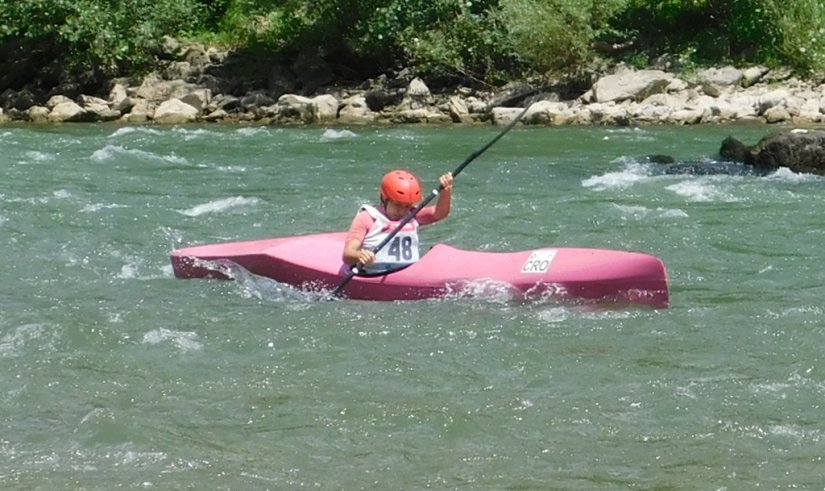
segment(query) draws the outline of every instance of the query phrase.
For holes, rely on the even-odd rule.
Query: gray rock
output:
[[[764,137],[755,145],[749,147],[731,137],[724,139],[720,153],[723,157],[736,161],[741,161],[758,169],[771,171],[785,166],[795,172],[825,175],[825,131],[819,130],[796,130],[774,133]]]

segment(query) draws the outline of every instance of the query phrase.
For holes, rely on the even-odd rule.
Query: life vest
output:
[[[419,223],[414,217],[384,246],[376,254],[376,263],[412,263],[419,260],[419,242],[418,231]],[[364,205],[360,208],[365,211],[376,220],[366,235],[362,244],[362,248],[373,249],[389,236],[397,227],[400,221],[392,221],[374,207],[370,205]]]

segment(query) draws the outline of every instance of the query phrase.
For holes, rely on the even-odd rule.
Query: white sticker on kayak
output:
[[[547,249],[543,250],[539,250],[533,251],[527,260],[523,264],[520,273],[535,273],[539,274],[547,272],[557,252],[555,249]]]

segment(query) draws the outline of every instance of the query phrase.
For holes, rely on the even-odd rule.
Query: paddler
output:
[[[380,204],[376,206],[366,204],[361,206],[351,225],[346,237],[342,259],[346,264],[363,266],[375,263],[398,265],[416,262],[419,258],[419,247],[418,228],[442,220],[450,214],[453,180],[452,173],[445,173],[439,179],[441,190],[438,194],[436,205],[426,207],[418,212],[386,245],[376,252],[372,250],[395,230],[399,224],[421,200],[421,189],[418,179],[410,171],[399,169],[388,172],[382,179],[379,194]]]

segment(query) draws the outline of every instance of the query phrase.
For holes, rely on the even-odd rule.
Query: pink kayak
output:
[[[645,253],[599,249],[554,247],[514,252],[467,251],[440,244],[430,249],[418,262],[396,272],[372,277],[354,276],[341,292],[344,297],[369,300],[411,300],[438,297],[474,290],[485,284],[502,285],[518,300],[528,300],[546,297],[590,301],[627,302],[665,308],[670,303],[665,265],[656,257]],[[174,273],[177,278],[212,278],[229,279],[219,266],[219,262],[230,261],[255,274],[303,289],[334,289],[345,275],[341,258],[345,233],[338,232],[197,246],[176,250],[170,255]]]

